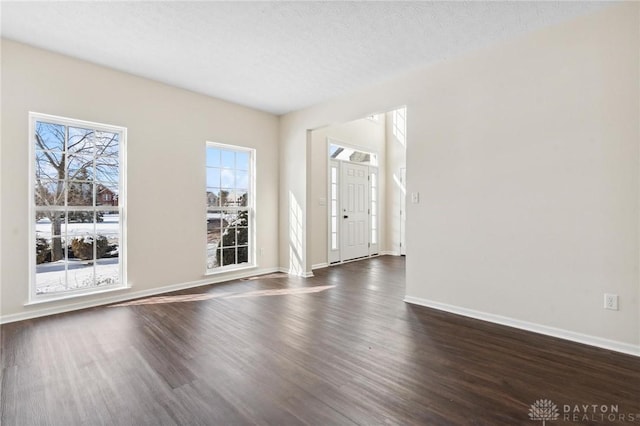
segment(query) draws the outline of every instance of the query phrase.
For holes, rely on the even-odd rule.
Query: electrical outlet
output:
[[[614,310],[618,310],[618,295],[614,294],[604,294],[604,307],[605,309]]]
[[[415,192],[411,193],[411,202],[414,204],[418,204],[420,199],[419,194],[418,192]]]

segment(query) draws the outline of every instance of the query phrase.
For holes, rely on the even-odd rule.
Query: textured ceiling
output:
[[[350,91],[388,79],[404,72],[600,9],[610,3],[582,2],[220,2],[3,2],[1,6],[1,35],[8,38],[212,96],[278,114],[300,109]]]

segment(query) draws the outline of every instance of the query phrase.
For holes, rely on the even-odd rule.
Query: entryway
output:
[[[341,262],[370,256],[378,253],[378,179],[377,154],[360,150],[330,142],[329,147],[330,167],[329,198],[331,202],[329,213],[329,226],[330,238],[329,255],[330,263]]]
[[[378,255],[404,255],[406,251],[404,227],[406,182],[406,107],[392,111],[376,114],[346,123],[327,126],[309,131],[308,157],[310,202],[308,206],[309,233],[309,255],[312,269],[316,270],[330,265]]]

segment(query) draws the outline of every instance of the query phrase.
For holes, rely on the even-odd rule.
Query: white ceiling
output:
[[[5,37],[194,91],[277,114],[293,111],[456,55],[597,10],[611,3],[579,2],[228,2],[3,2],[1,6],[1,35]]]

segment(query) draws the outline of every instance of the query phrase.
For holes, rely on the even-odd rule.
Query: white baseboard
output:
[[[57,314],[67,312],[125,301],[162,294],[166,293],[205,285],[214,284],[253,276],[278,272],[280,268],[262,268],[247,270],[222,276],[210,276],[204,279],[184,283],[169,285],[151,289],[136,291],[90,300],[31,310],[14,314],[4,315],[0,316],[0,324],[8,323]]]
[[[396,256],[400,256],[400,252],[389,250],[387,251],[381,251],[380,250],[379,255],[387,255]]]
[[[311,272],[304,272],[306,273],[300,272],[296,272],[289,270],[291,269],[281,267],[277,270],[280,272],[285,273],[293,276],[297,276],[301,277],[306,278],[314,277],[314,274]]]
[[[318,264],[312,265],[312,270],[325,268],[329,266],[329,264],[325,262],[324,263],[320,263]]]
[[[640,356],[640,346],[570,331],[511,318],[446,304],[425,299],[409,296],[405,296],[404,301],[410,303],[476,319],[512,327],[524,330],[567,340],[614,351],[636,356]]]

